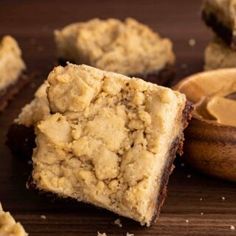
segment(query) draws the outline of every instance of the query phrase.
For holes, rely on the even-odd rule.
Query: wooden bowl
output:
[[[184,154],[186,161],[194,167],[207,174],[215,176],[232,181],[236,181],[236,127],[219,124],[217,121],[209,119],[200,115],[196,112],[194,112],[193,117],[185,133]],[[236,69],[223,69],[212,71],[199,73],[186,78],[179,83],[174,88],[186,94],[187,98],[195,104],[197,104],[203,97],[210,96],[215,93],[223,95],[231,94],[236,91]]]

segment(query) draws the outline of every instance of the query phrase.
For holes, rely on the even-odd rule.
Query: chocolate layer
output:
[[[233,49],[236,49],[236,38],[233,34],[232,29],[228,27],[218,19],[216,15],[212,12],[207,12],[203,10],[202,13],[202,18],[206,24],[207,26],[211,27],[214,32],[228,45]]]
[[[167,86],[171,84],[170,83],[174,78],[176,73],[174,65],[169,65],[168,63],[163,69],[154,71],[151,73],[145,74],[141,74],[127,75],[130,77],[135,77],[144,79],[146,81],[158,84],[159,85],[163,85]],[[58,60],[59,65],[65,66],[67,63],[69,61],[61,58]],[[72,61],[71,63],[73,63]]]
[[[29,78],[25,75],[21,75],[21,76],[17,81],[17,82],[9,86],[5,89],[1,91],[0,92],[0,112],[4,110],[4,109],[8,104],[21,89],[29,82]]]
[[[156,222],[160,214],[161,208],[163,205],[167,196],[167,187],[169,179],[170,176],[174,168],[174,167],[173,163],[176,157],[176,154],[182,155],[183,153],[184,133],[183,135],[183,132],[179,134],[179,135],[173,142],[169,151],[169,155],[164,168],[164,172],[162,176],[160,190],[155,205],[157,206],[152,220],[153,223]],[[188,122],[191,118],[191,113],[193,109],[193,107],[191,103],[187,101],[187,102],[183,111],[183,119],[182,117],[183,128],[185,128],[188,126]]]

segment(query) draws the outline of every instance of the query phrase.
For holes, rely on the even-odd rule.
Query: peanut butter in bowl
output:
[[[186,132],[186,138],[184,150],[186,160],[194,167],[205,173],[232,181],[236,181],[236,69],[222,69],[200,73],[192,75],[181,81],[175,86],[175,89],[185,94],[190,101],[194,104],[193,118]]]
[[[215,118],[218,123],[222,124],[236,127],[236,101],[226,98],[218,96],[215,96],[211,98],[207,105],[207,109],[210,114]]]

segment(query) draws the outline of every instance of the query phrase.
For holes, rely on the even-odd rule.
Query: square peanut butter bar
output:
[[[34,100],[24,108],[16,122],[27,127],[35,126],[36,146],[33,153],[33,168],[32,179],[37,188],[44,191],[54,193],[61,197],[69,197],[107,209],[116,213],[133,219],[149,226],[154,221],[158,215],[166,194],[166,187],[176,152],[181,149],[183,138],[183,132],[189,112],[186,105],[185,95],[167,88],[155,85],[136,78],[130,78],[123,75],[104,71],[89,66],[68,64],[66,67],[58,66],[50,73],[47,80],[37,93]]]
[[[120,73],[129,76],[138,76],[148,81],[160,84],[165,84],[174,77],[174,69],[175,55],[172,48],[172,44],[171,40],[167,38],[163,38],[157,33],[147,26],[131,18],[128,18],[123,21],[111,18],[106,20],[98,19],[93,19],[86,22],[80,22],[71,24],[66,26],[60,30],[55,30],[55,39],[57,50],[58,58],[63,61],[67,61],[79,64],[87,64],[98,68],[104,70]]]

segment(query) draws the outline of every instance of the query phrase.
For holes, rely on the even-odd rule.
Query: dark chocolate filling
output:
[[[21,89],[29,82],[29,78],[25,75],[21,75],[19,79],[13,84],[9,86],[5,89],[0,91],[0,111],[3,111],[4,109],[8,104]]]
[[[176,73],[174,65],[167,64],[163,69],[158,70],[151,72],[153,73],[141,74],[134,74],[128,75],[126,76],[133,77],[141,78],[144,80],[150,82],[155,83],[159,85],[170,86],[171,81],[174,79]],[[66,66],[68,61],[69,60],[67,60],[60,58],[59,60],[58,58],[58,63],[63,66]],[[73,63],[72,60],[71,63]]]
[[[211,27],[214,32],[228,45],[233,49],[236,49],[236,37],[234,36],[233,35],[232,29],[227,26],[218,19],[216,15],[212,12],[208,12],[203,10],[202,13],[202,18],[206,24],[207,26]]]

